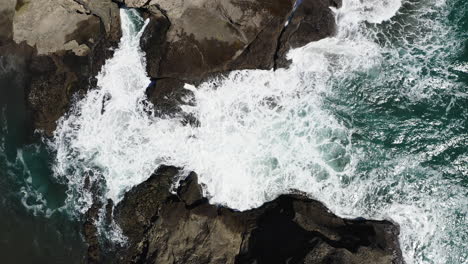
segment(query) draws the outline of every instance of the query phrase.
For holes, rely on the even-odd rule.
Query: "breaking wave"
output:
[[[451,9],[451,3],[432,1],[366,0],[344,0],[343,7],[335,11],[338,28],[337,35],[291,51],[288,56],[293,62],[289,68],[275,71],[255,70],[235,71],[225,78],[212,80],[197,87],[185,85],[194,95],[188,99],[196,104],[182,106],[183,112],[197,118],[199,126],[188,125],[179,117],[168,118],[155,116],[151,105],[146,103],[145,90],[150,81],[146,73],[145,58],[139,47],[139,39],[147,23],[134,10],[121,10],[123,36],[113,58],[107,61],[98,77],[98,84],[61,119],[51,144],[56,152],[55,175],[69,185],[67,205],[78,212],[86,212],[93,200],[93,184],[99,187],[103,197],[118,202],[129,189],[145,180],[162,164],[174,165],[197,173],[211,202],[242,210],[257,207],[283,193],[300,190],[323,202],[334,212],[342,216],[392,219],[401,225],[400,238],[405,259],[408,263],[462,263],[467,260],[466,219],[468,200],[466,196],[467,157],[466,146],[467,94],[453,72],[456,67],[448,58],[457,52],[461,44],[455,41],[456,35],[444,21]],[[447,161],[444,166],[438,159]]]

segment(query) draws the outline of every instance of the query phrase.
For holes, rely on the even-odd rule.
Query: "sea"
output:
[[[234,71],[225,77],[213,79],[197,86],[184,85],[189,92],[179,116],[160,116],[148,102],[144,91],[151,81],[146,72],[146,57],[140,46],[140,38],[148,22],[132,9],[121,9],[122,39],[112,58],[108,59],[98,75],[96,87],[90,87],[85,97],[74,101],[72,108],[58,121],[53,137],[47,137],[37,130],[31,140],[29,118],[25,102],[25,80],[14,71],[6,58],[0,57],[0,257],[2,263],[81,263],[85,261],[86,247],[81,232],[83,216],[91,205],[95,194],[86,187],[89,181],[99,187],[99,197],[105,203],[110,199],[117,204],[131,188],[146,180],[158,166],[165,164],[183,168],[175,184],[192,170],[196,172],[211,203],[242,210],[258,207],[282,194],[298,190],[323,203],[337,215],[350,218],[386,219],[400,225],[399,241],[406,263],[468,264],[468,0],[343,0],[343,7],[334,10],[337,26],[337,35],[289,51],[288,57],[292,62],[287,69]],[[118,244],[126,241],[116,225],[112,230],[102,229],[101,235]],[[186,115],[196,117],[197,126],[183,121]]]

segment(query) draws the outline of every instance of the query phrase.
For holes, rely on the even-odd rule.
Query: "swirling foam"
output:
[[[328,100],[341,89],[336,87],[362,73],[374,78],[375,83],[363,83],[362,90],[397,82],[401,76],[410,76],[403,82],[401,94],[415,101],[434,93],[426,88],[434,81],[425,81],[411,64],[419,61],[418,49],[430,52],[435,46],[425,45],[427,38],[415,42],[409,37],[414,33],[407,26],[398,31],[398,23],[390,19],[396,16],[423,23],[419,29],[443,31],[441,25],[427,18],[414,7],[408,15],[399,9],[405,5],[425,6],[424,3],[402,2],[397,0],[373,1],[345,0],[342,9],[335,10],[338,27],[338,34],[290,52],[289,57],[294,61],[290,68],[276,71],[249,70],[233,72],[226,78],[205,83],[198,87],[186,86],[193,94],[195,106],[183,106],[183,110],[197,118],[201,126],[182,125],[181,118],[161,118],[148,115],[153,109],[144,103],[146,86],[149,82],[145,69],[144,55],[138,47],[141,33],[131,20],[132,11],[122,11],[123,36],[120,46],[98,76],[98,87],[77,103],[72,111],[60,121],[53,144],[57,151],[56,174],[70,185],[68,204],[83,212],[91,205],[92,195],[86,187],[86,174],[96,181],[102,177],[105,181],[104,196],[118,202],[126,191],[148,178],[160,164],[169,164],[197,172],[211,202],[222,204],[242,210],[258,206],[282,193],[295,189],[303,191],[322,201],[337,214],[353,217],[359,216],[392,219],[400,224],[402,231],[400,237],[406,261],[410,263],[454,263],[467,258],[463,250],[465,243],[459,235],[450,240],[453,233],[465,234],[463,218],[457,217],[452,209],[466,215],[467,199],[463,196],[464,190],[445,179],[441,173],[422,165],[428,157],[421,154],[411,155],[387,152],[376,145],[354,145],[354,131],[352,123],[328,108]],[[366,168],[365,164],[373,159],[377,155],[384,157],[386,161],[373,168]],[[444,4],[438,3],[430,8],[441,11]],[[401,71],[389,68],[388,64],[395,64]],[[374,72],[389,70],[378,75]],[[389,31],[400,33],[394,36]],[[405,44],[397,47],[393,43]]]

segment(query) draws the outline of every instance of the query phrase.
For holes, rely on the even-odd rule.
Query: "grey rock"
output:
[[[125,0],[125,5],[129,7],[136,8],[142,7],[143,6],[149,2],[149,0]],[[117,1],[123,3],[124,1],[122,0],[121,1]]]
[[[92,24],[97,25],[94,29],[88,30],[91,38],[97,39],[99,33],[99,18],[79,12],[83,12],[83,7],[77,3],[71,0],[56,1],[44,0],[23,0],[17,6],[17,10],[15,13],[13,23],[13,39],[17,44],[25,40],[28,45],[37,47],[38,55],[52,53],[61,50],[73,50],[78,48],[80,44],[76,41],[72,41],[68,36],[81,29],[83,26],[88,27]]]
[[[84,91],[95,84],[95,77],[107,58],[112,55],[111,47],[117,46],[120,36],[120,22],[118,5],[110,0],[95,1],[51,0],[8,0],[0,5],[0,13],[8,14],[1,18],[7,21],[1,27],[5,27],[5,31],[0,30],[0,57],[10,57],[15,56],[17,61],[28,61],[22,73],[28,81],[25,95],[27,105],[31,114],[32,127],[43,131],[50,136],[55,129],[57,120],[69,109],[73,95]],[[34,52],[21,52],[25,45],[31,48]]]

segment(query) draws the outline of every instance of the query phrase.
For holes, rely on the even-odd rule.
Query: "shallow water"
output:
[[[185,106],[183,110],[200,120],[200,127],[183,126],[180,118],[164,118],[147,115],[152,109],[144,104],[144,91],[149,81],[145,71],[144,54],[138,49],[139,37],[144,21],[131,11],[122,11],[124,37],[113,58],[107,61],[98,78],[98,88],[91,91],[60,122],[53,141],[48,143],[56,160],[51,162],[46,152],[37,151],[37,146],[12,151],[17,156],[30,156],[32,161],[43,160],[43,173],[31,177],[32,182],[47,182],[43,186],[56,186],[57,191],[44,191],[40,184],[29,184],[27,178],[17,188],[28,188],[27,193],[40,192],[46,203],[35,206],[28,205],[30,214],[60,216],[65,213],[78,216],[90,206],[90,195],[84,188],[84,175],[93,175],[93,180],[105,179],[104,196],[118,202],[126,190],[146,179],[160,163],[174,165],[198,172],[211,202],[223,204],[242,210],[258,206],[282,193],[298,189],[325,203],[332,211],[342,216],[390,219],[401,225],[400,239],[405,259],[408,263],[464,263],[468,261],[468,225],[466,217],[468,206],[468,50],[467,46],[468,4],[460,0],[437,1],[433,0],[408,1],[344,0],[344,6],[335,12],[339,27],[337,36],[307,45],[290,53],[293,64],[289,69],[275,71],[241,71],[232,73],[228,78],[186,88],[193,91],[195,106]],[[66,199],[64,192],[56,182],[68,183]],[[19,204],[22,198],[17,192],[11,192],[19,197],[8,199]]]

